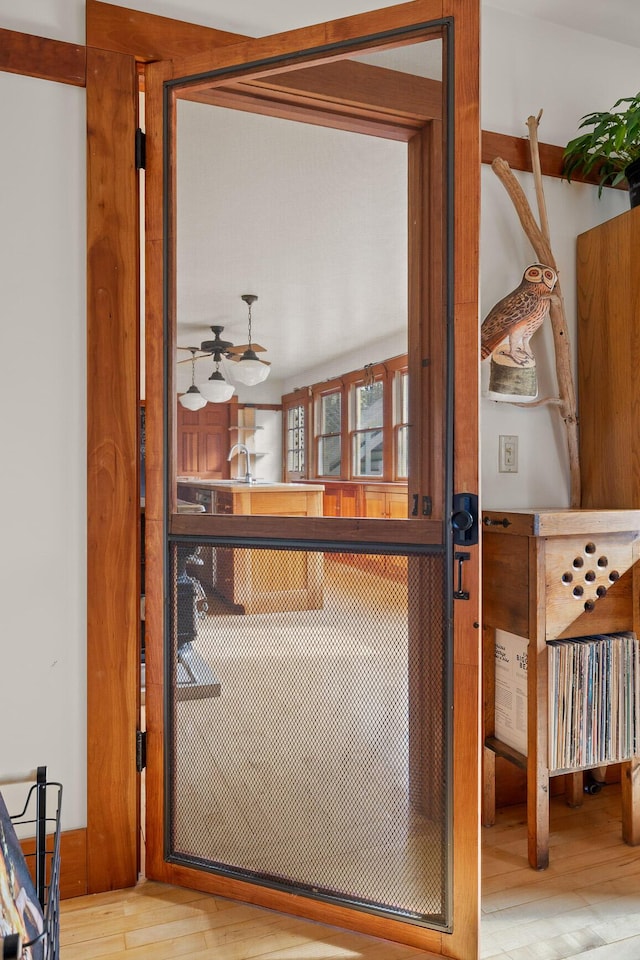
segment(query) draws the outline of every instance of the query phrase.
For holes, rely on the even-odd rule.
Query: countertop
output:
[[[324,484],[316,483],[297,483],[275,482],[258,480],[252,483],[247,483],[239,479],[227,480],[213,480],[178,477],[177,482],[178,486],[214,490],[228,490],[235,492],[260,491],[260,492],[301,490],[302,491],[324,491]]]

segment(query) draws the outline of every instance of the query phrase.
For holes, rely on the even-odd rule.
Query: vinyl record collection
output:
[[[635,633],[590,636],[548,642],[548,714],[549,770],[587,768],[627,759],[640,753],[640,643]]]

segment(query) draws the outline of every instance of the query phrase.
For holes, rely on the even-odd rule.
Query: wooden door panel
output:
[[[179,435],[178,442],[178,472],[180,476],[191,476],[198,475],[199,461],[198,453],[199,439],[199,435],[197,430],[183,428]]]
[[[392,519],[402,519],[407,517],[407,495],[405,491],[404,493],[387,493],[387,516]]]
[[[190,411],[177,403],[177,475],[197,477],[204,479],[221,479],[229,477],[229,467],[227,457],[230,446],[229,441],[230,412],[231,408],[229,404],[210,404],[198,411]]]
[[[210,479],[224,478],[226,461],[229,449],[228,440],[228,432],[217,427],[215,432],[207,430],[200,438],[200,449],[201,461],[198,475]]]

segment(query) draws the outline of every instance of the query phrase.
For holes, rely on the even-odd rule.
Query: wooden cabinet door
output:
[[[407,519],[407,488],[396,489],[390,489],[387,484],[373,485],[366,486],[364,493],[366,516],[372,518],[397,519]]]
[[[190,411],[177,404],[178,420],[177,424],[178,436],[178,457],[177,470],[179,476],[196,476],[203,479],[221,479],[229,477],[229,468],[227,457],[229,449],[230,404],[210,404],[198,411]]]
[[[383,491],[372,488],[366,488],[365,493],[365,516],[372,518],[382,518],[386,517],[386,511],[387,507],[386,500],[386,496]]]
[[[404,491],[400,492],[386,494],[387,508],[387,517],[391,519],[402,519],[407,517],[407,493],[405,489]]]

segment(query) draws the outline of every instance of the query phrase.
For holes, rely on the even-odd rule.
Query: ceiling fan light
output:
[[[262,382],[268,377],[270,370],[269,366],[259,360],[253,350],[247,350],[235,365],[233,373],[234,379],[240,383],[248,386],[252,386]]]
[[[215,403],[221,402],[225,402],[230,399],[234,391],[233,385],[226,382],[220,371],[215,371],[208,380],[198,385],[199,392],[205,397],[207,401]]]
[[[202,394],[195,385],[191,385],[186,392],[179,397],[179,401],[182,406],[192,411],[196,411],[203,408],[207,402],[206,398]]]
[[[241,298],[248,306],[248,348],[234,365],[233,380],[237,383],[249,386],[253,386],[266,380],[269,374],[269,365],[260,361],[252,347],[252,306],[259,298],[254,294],[243,294]]]

